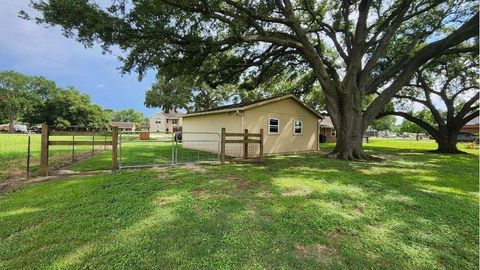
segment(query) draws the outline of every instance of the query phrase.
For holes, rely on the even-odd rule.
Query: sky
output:
[[[93,102],[105,108],[117,110],[131,108],[142,111],[147,117],[160,110],[156,108],[147,108],[143,105],[145,93],[155,81],[154,73],[150,72],[142,81],[138,81],[136,73],[122,75],[118,69],[122,64],[114,54],[102,54],[102,50],[97,46],[88,49],[73,39],[66,38],[59,27],[51,27],[47,28],[43,25],[38,25],[33,21],[26,21],[18,17],[18,11],[24,10],[31,15],[39,14],[29,7],[30,0],[0,0],[0,70],[13,70],[28,75],[41,76],[54,81],[61,87],[73,86],[81,92],[89,95]]]

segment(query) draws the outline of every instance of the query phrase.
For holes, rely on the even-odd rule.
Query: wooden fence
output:
[[[95,145],[112,145],[112,170],[116,170],[118,167],[118,161],[117,157],[118,153],[118,127],[112,127],[112,132],[79,131],[50,131],[48,125],[44,124],[42,127],[41,140],[41,156],[39,174],[41,176],[47,176],[49,172],[49,147],[55,145],[71,146],[73,147],[77,145],[92,145],[92,150]],[[72,136],[72,140],[68,140],[54,141],[50,140],[50,136]],[[76,141],[74,136],[92,136],[92,141]],[[95,141],[95,136],[111,136],[112,140]]]
[[[225,164],[225,156],[226,144],[230,143],[243,144],[243,159],[249,159],[248,152],[248,144],[260,144],[259,151],[259,159],[262,160],[263,158],[264,145],[263,144],[264,137],[262,128],[259,133],[249,133],[247,128],[244,131],[244,133],[227,133],[225,128],[221,128],[221,149],[220,158],[221,164]],[[242,137],[242,139],[227,139],[227,137]],[[251,139],[250,137],[260,138],[258,139]]]

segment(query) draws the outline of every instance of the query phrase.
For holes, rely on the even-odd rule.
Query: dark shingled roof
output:
[[[232,109],[239,108],[261,102],[277,98],[282,96],[276,96],[274,97],[266,98],[248,102],[244,102],[233,104],[221,106],[210,109],[194,112],[192,113],[197,113],[210,112],[219,110]]]

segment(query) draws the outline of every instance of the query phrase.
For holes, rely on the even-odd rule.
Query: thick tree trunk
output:
[[[465,153],[462,151],[458,150],[457,145],[457,136],[458,132],[451,134],[442,136],[438,138],[436,138],[436,141],[438,145],[436,152],[443,153],[449,153],[454,154]]]
[[[332,152],[331,152],[328,157],[345,160],[364,160],[370,158],[364,151],[362,145],[363,132],[364,132],[361,112],[356,112],[353,108],[349,109],[343,108],[343,113],[331,117],[336,127],[336,145]]]
[[[9,126],[9,131],[10,133],[14,133],[15,132],[14,123],[15,119],[13,115],[12,114],[8,114]]]

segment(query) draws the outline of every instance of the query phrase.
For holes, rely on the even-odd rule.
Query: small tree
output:
[[[436,141],[438,145],[437,152],[448,153],[460,153],[456,146],[458,133],[465,124],[479,115],[478,108],[479,93],[478,72],[478,54],[467,54],[457,58],[447,57],[441,57],[432,61],[426,66],[417,72],[410,85],[405,86],[401,92],[395,96],[398,101],[397,108],[393,111],[383,113],[380,115],[398,115],[416,124],[430,134]],[[419,104],[431,115],[432,121],[426,121],[421,114],[416,114],[405,110],[406,106],[412,103]]]

